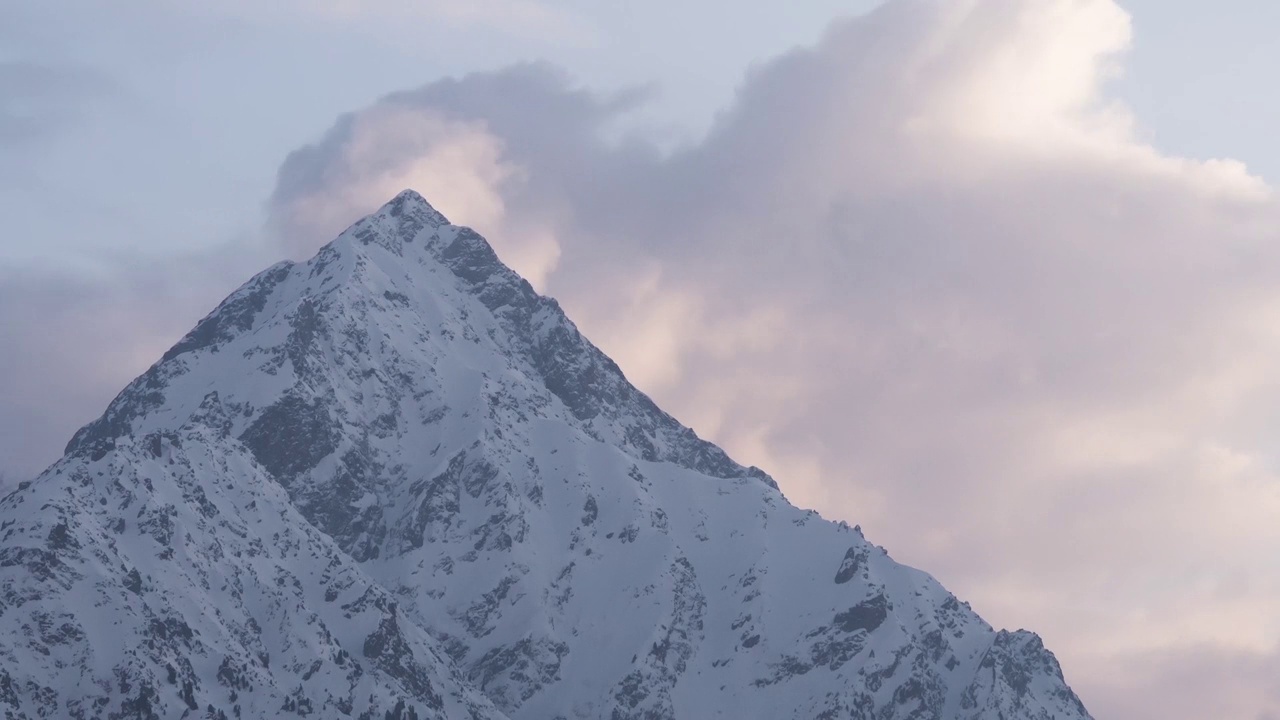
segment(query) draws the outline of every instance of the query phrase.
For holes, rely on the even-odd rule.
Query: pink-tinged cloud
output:
[[[1261,672],[1224,685],[1219,669],[1243,656],[1274,664],[1280,605],[1280,501],[1270,429],[1280,398],[1273,368],[1280,365],[1278,211],[1272,189],[1233,160],[1201,162],[1169,156],[1141,141],[1139,120],[1106,91],[1132,38],[1128,15],[1110,0],[951,0],[891,3],[866,17],[834,24],[821,42],[755,68],[705,140],[667,155],[631,138],[609,140],[612,124],[629,106],[592,97],[545,68],[528,67],[433,84],[386,99],[291,158],[276,194],[278,212],[364,186],[379,167],[327,174],[323,186],[290,180],[289,168],[339,168],[353,149],[384,136],[376,118],[394,107],[397,123],[480,123],[511,175],[476,193],[500,198],[502,221],[441,210],[486,232],[519,270],[526,249],[504,223],[536,223],[556,244],[560,259],[545,281],[581,325],[662,403],[747,461],[769,468],[796,502],[860,524],[899,557],[933,571],[998,623],[1041,630],[1099,718],[1153,718],[1254,717],[1280,708]],[[410,152],[387,165],[388,178],[440,149]],[[1125,678],[1119,667],[1145,665]]]

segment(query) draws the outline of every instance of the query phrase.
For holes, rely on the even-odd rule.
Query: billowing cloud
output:
[[[832,27],[821,42],[756,67],[704,140],[669,153],[616,130],[643,94],[598,98],[542,65],[470,76],[398,94],[347,118],[284,165],[272,209],[294,247],[327,237],[296,222],[302,207],[334,207],[330,228],[376,206],[397,183],[417,187],[453,219],[488,233],[502,256],[560,298],[572,316],[658,401],[739,456],[773,471],[793,501],[859,524],[902,559],[931,570],[998,624],[1037,628],[1063,659],[1069,676],[1100,718],[1263,717],[1280,709],[1269,675],[1279,639],[1280,482],[1271,434],[1280,392],[1273,370],[1280,360],[1280,262],[1275,243],[1280,214],[1273,190],[1234,160],[1197,161],[1170,156],[1142,142],[1139,122],[1107,91],[1131,39],[1129,17],[1111,0],[904,0]]]
[[[307,255],[350,223],[405,187],[418,189],[455,220],[504,239],[504,256],[540,289],[558,260],[561,248],[554,228],[571,225],[578,208],[571,202],[594,190],[593,167],[607,161],[610,175],[624,179],[640,165],[606,147],[600,136],[618,115],[636,106],[644,94],[633,91],[606,98],[570,88],[564,75],[545,64],[516,66],[500,73],[472,75],[462,81],[446,80],[416,91],[394,94],[369,110],[343,117],[318,143],[294,151],[284,163],[269,208],[271,226],[291,254]],[[555,182],[534,181],[522,151],[537,147],[539,176],[555,175]]]

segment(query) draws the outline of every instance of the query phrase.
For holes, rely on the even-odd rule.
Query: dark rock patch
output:
[[[336,425],[327,408],[319,399],[305,400],[295,394],[288,394],[276,403],[262,411],[239,438],[249,449],[257,461],[272,475],[287,485],[289,480],[314,467],[323,459],[336,450],[340,436]]]
[[[864,559],[855,547],[850,547],[846,552],[835,577],[835,584],[844,584],[852,580],[854,576],[858,574],[861,568],[861,564]]]
[[[846,633],[851,633],[859,631],[874,632],[888,617],[888,602],[883,595],[878,595],[846,611],[835,614],[834,621],[835,627]]]

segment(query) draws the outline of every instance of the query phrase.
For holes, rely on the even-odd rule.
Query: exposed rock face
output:
[[[656,407],[546,298],[505,267],[480,235],[449,223],[415,193],[405,192],[303,263],[271,267],[236,292],[73,438],[62,461],[0,502],[0,707],[13,718],[271,718],[283,716],[542,720],[548,718],[812,718],[986,720],[1089,718],[1051,654],[1029,633],[996,632],[927,575],[897,564],[858,532],[789,505],[765,472],[739,465]]]

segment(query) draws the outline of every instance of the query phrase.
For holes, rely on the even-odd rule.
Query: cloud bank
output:
[[[611,131],[632,105],[589,94],[547,67],[529,66],[436,83],[392,96],[348,118],[286,163],[271,207],[294,246],[310,248],[401,185],[415,186],[453,218],[489,234],[503,257],[557,297],[642,388],[742,459],[771,469],[794,501],[861,524],[901,558],[930,569],[997,622],[1042,630],[1099,718],[1254,717],[1280,710],[1279,684],[1267,672],[1242,670],[1227,684],[1222,668],[1273,668],[1280,621],[1277,615],[1280,493],[1269,429],[1280,400],[1273,368],[1280,359],[1278,217],[1273,191],[1236,161],[1173,158],[1142,142],[1134,117],[1106,91],[1131,40],[1129,17],[1110,0],[904,1],[832,26],[821,42],[755,68],[704,141],[669,153]],[[309,226],[316,205],[336,210],[324,231]]]
[[[284,163],[268,209],[280,251],[301,257],[404,186],[417,188],[451,218],[486,233],[503,258],[551,295],[657,401],[745,462],[768,468],[794,502],[861,525],[899,559],[929,569],[997,625],[1034,627],[1061,656],[1070,680],[1099,719],[1271,718],[1279,714],[1280,488],[1272,431],[1280,400],[1280,259],[1275,241],[1280,213],[1273,190],[1236,161],[1174,158],[1142,142],[1137,120],[1108,91],[1132,38],[1128,15],[1111,0],[898,0],[864,17],[834,23],[822,41],[755,67],[704,139],[670,152],[619,130],[645,94],[597,95],[545,65],[525,65],[402,91],[347,117]],[[71,310],[14,334],[60,331],[29,352],[0,351],[0,377],[53,377],[50,367],[117,368],[135,360],[100,356],[178,324],[148,316],[157,309],[114,290],[108,298],[52,299],[40,307],[95,308],[124,318],[115,331],[95,336]],[[6,404],[34,417],[52,387],[28,396],[6,385]],[[29,300],[39,291],[6,283],[2,290]],[[92,348],[98,357],[76,358],[67,348]],[[99,385],[87,374],[85,403]]]

